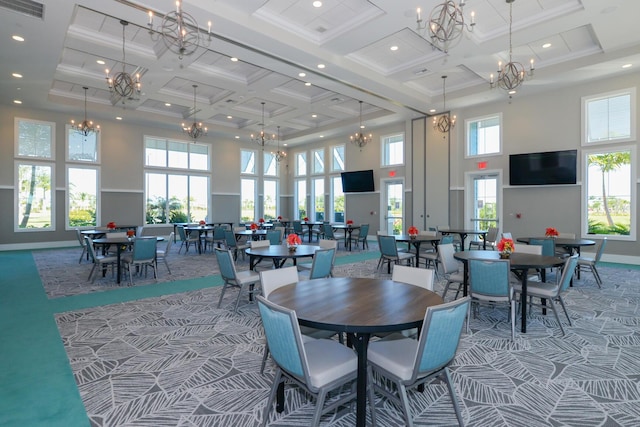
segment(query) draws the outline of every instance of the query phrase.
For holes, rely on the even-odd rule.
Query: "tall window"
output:
[[[277,176],[278,172],[277,166],[278,164],[273,153],[269,152],[263,152],[263,159],[264,163],[263,174],[265,176]]]
[[[305,179],[295,180],[295,206],[294,219],[302,219],[308,216],[307,201],[307,183]]]
[[[55,230],[55,201],[54,196],[55,182],[54,178],[55,142],[55,123],[38,121],[16,118],[14,122],[16,139],[15,144],[15,152],[16,162],[15,167],[16,175],[14,179],[16,184],[15,199],[15,211],[17,215],[14,223],[16,231],[24,231]]]
[[[388,166],[400,165],[404,164],[404,134],[395,134],[397,135],[382,136],[382,166]]]
[[[146,204],[145,215],[147,224],[158,224],[188,222],[207,220],[210,209],[210,180],[208,172],[210,168],[209,145],[155,138],[146,136],[145,141],[145,188]]]
[[[257,214],[255,201],[257,197],[257,180],[254,178],[243,178],[241,181],[241,222],[251,222],[256,220]]]
[[[501,151],[501,128],[502,114],[488,116],[465,120],[466,136],[466,154],[468,157],[477,156],[482,156],[490,154],[499,154]]]
[[[307,161],[306,152],[301,152],[303,153],[296,153],[295,158],[296,158],[295,167],[296,167],[295,172],[296,176],[306,176],[307,174]]]
[[[605,235],[617,240],[635,240],[636,232],[636,216],[635,212],[636,202],[636,150],[634,145],[633,147],[621,147],[614,150],[583,150],[585,169],[584,167],[585,180],[583,186],[583,217],[587,220],[583,226],[583,234],[595,235]]]
[[[341,223],[345,221],[345,197],[343,192],[341,176],[331,176],[331,200],[332,220],[335,222],[341,222]]]
[[[331,146],[331,171],[335,172],[340,171],[345,171],[345,145]]]
[[[312,197],[313,219],[316,221],[325,221],[325,178],[323,177],[321,178],[317,178],[312,180]]]
[[[99,162],[99,148],[100,134],[92,132],[88,135],[83,135],[67,125],[66,129],[67,143],[67,176],[66,225],[67,229],[79,227],[94,227],[99,225],[100,217],[99,169],[97,166]]]
[[[256,174],[256,152],[252,150],[241,150],[241,174],[252,174],[252,175]]]
[[[636,99],[636,88],[631,88],[616,92],[582,98],[583,134],[583,144],[588,144],[610,142],[619,142],[634,141],[636,133],[636,115],[635,111]]]
[[[321,174],[325,172],[324,148],[320,149],[312,150],[311,153],[313,161],[312,166],[312,172],[315,174]]]
[[[263,189],[264,187],[263,196],[264,200],[263,205],[264,213],[263,211],[263,216],[265,220],[273,220],[277,218],[278,198],[278,194],[277,190],[278,186],[276,180],[265,179],[263,183]]]

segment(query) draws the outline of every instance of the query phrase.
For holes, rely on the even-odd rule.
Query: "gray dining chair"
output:
[[[361,224],[359,229],[353,230],[351,238],[351,244],[355,243],[356,248],[360,249],[360,243],[362,243],[362,249],[368,249],[368,243],[367,239],[370,225],[368,224]]]
[[[258,295],[257,300],[268,346],[276,365],[276,371],[266,406],[263,413],[262,426],[266,426],[269,421],[269,417],[279,386],[296,385],[316,399],[315,410],[311,422],[299,420],[301,425],[318,426],[322,415],[338,408],[355,399],[355,387],[350,387],[350,391],[335,398],[325,408],[325,401],[330,392],[352,384],[357,379],[357,356],[353,350],[333,340],[325,339],[304,340],[300,329],[295,311],[279,306]],[[375,425],[375,412],[372,387],[368,389],[372,418]]]
[[[93,264],[89,275],[87,281],[95,282],[95,277],[94,273],[101,270],[105,272],[108,267],[111,267],[112,278],[114,274],[114,270],[117,266],[118,261],[117,256],[113,255],[97,255],[95,249],[93,241],[89,236],[84,236],[86,248],[90,258],[90,260]]]
[[[482,249],[484,248],[490,250],[496,250],[496,243],[498,235],[498,227],[489,227],[486,235],[484,239],[473,240],[469,242],[469,250],[476,249]]]
[[[418,339],[406,338],[374,341],[369,344],[367,356],[368,360],[368,382],[372,384],[375,391],[396,403],[401,410],[404,420],[403,425],[410,427],[414,425],[409,402],[408,390],[413,389],[437,377],[441,377],[446,384],[459,425],[464,425],[453,382],[450,376],[449,367],[455,357],[465,321],[469,311],[470,298],[465,298],[426,308],[422,329]]]
[[[377,269],[381,268],[387,262],[388,269],[387,273],[391,275],[391,263],[399,264],[404,260],[408,265],[412,265],[415,258],[414,254],[406,252],[398,252],[396,240],[394,236],[377,235],[381,255],[378,264]]]
[[[180,253],[182,248],[185,247],[185,253],[187,253],[191,243],[197,245],[199,241],[199,236],[195,235],[187,234],[183,225],[178,225],[177,227],[179,238],[180,236],[181,244],[178,253]]]
[[[135,237],[133,241],[133,251],[122,256],[121,261],[122,266],[129,274],[129,282],[131,287],[133,284],[133,272],[134,268],[138,270],[139,274],[142,274],[143,267],[146,273],[148,267],[153,268],[154,279],[157,279],[157,266],[156,261],[157,243],[157,239],[154,235],[153,237]]]
[[[82,252],[79,258],[78,264],[79,263],[80,264],[81,263],[84,256],[86,255],[88,261],[89,259],[89,254],[87,250],[86,241],[79,228],[76,228],[76,236],[80,245],[82,249]]]
[[[225,240],[225,245],[227,249],[233,251],[233,258],[236,262],[238,258],[238,253],[242,253],[242,259],[245,260],[245,249],[249,248],[248,240],[237,240],[233,231],[229,230],[224,230]]]
[[[593,274],[597,284],[600,289],[602,286],[602,280],[597,269],[597,265],[600,261],[605,249],[607,242],[607,237],[604,237],[600,243],[594,258],[583,256],[579,256],[577,264],[580,271],[589,271]]]
[[[465,278],[463,269],[460,268],[460,264],[454,257],[455,251],[453,243],[448,243],[446,244],[439,244],[437,249],[439,262],[442,272],[442,273],[447,281],[443,290],[442,296],[443,300],[449,290],[457,290],[454,299],[456,299],[463,290]]]
[[[258,273],[250,270],[242,271],[238,272],[229,249],[214,248],[214,251],[218,265],[221,277],[224,282],[221,292],[218,304],[218,308],[220,308],[227,288],[238,288],[238,294],[234,308],[234,313],[237,313],[242,294],[246,291],[248,292],[250,301],[256,291],[256,287],[260,282],[260,277]]]

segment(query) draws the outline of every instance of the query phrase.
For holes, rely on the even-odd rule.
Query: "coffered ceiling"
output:
[[[47,0],[39,4],[29,0],[0,0],[0,103],[8,105],[19,99],[24,107],[60,111],[78,120],[83,115],[84,86],[88,86],[88,116],[95,121],[112,120],[119,115],[124,121],[176,129],[182,121],[194,121],[193,84],[198,85],[195,117],[209,128],[209,138],[237,138],[244,141],[261,129],[263,101],[265,110],[265,131],[275,133],[278,125],[284,142],[295,144],[314,141],[320,136],[348,135],[358,129],[359,101],[363,101],[363,122],[369,129],[383,124],[441,112],[443,108],[443,75],[446,75],[446,108],[452,110],[509,97],[502,89],[490,89],[489,75],[496,72],[498,62],[509,60],[509,4],[504,0],[467,0],[464,10],[468,23],[473,10],[476,24],[448,53],[433,48],[427,35],[416,29],[416,7],[421,7],[424,17],[442,0],[322,0],[322,7],[314,7],[311,0],[184,0],[183,10],[195,18],[204,40],[194,53],[180,59],[163,42],[156,31],[163,15],[176,8],[174,1]],[[640,2],[628,0],[516,0],[513,4],[513,59],[527,65],[534,58],[535,74],[518,91],[513,98],[524,103],[530,94],[605,76],[631,72],[640,67],[640,31],[636,31]],[[138,100],[121,100],[107,88],[105,69],[122,71],[141,74],[142,92]],[[25,38],[24,43],[10,40],[15,33]],[[150,9],[154,14],[152,32],[148,26]],[[213,23],[210,38],[207,33],[207,21]],[[124,29],[124,57],[123,63],[123,19],[129,23]]]

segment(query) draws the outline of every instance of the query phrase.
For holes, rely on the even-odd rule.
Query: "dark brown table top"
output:
[[[444,303],[442,298],[435,293],[420,287],[385,279],[340,277],[302,281],[296,284],[283,286],[270,294],[269,299],[277,304],[295,310],[301,324],[313,327],[351,333],[366,333],[395,331],[419,327],[423,320],[427,307]]]
[[[411,242],[415,241],[426,242],[437,242],[441,239],[438,236],[422,235],[419,234],[413,238],[410,235],[406,234],[403,234],[399,235],[394,235],[396,241],[401,242]]]
[[[241,231],[236,231],[233,233],[237,236],[252,236],[256,235],[265,236],[267,232],[267,230],[254,230],[256,231],[250,230],[239,230]]]
[[[555,246],[570,247],[594,246],[596,242],[594,240],[586,239],[557,238],[552,240],[554,240]],[[529,244],[530,240],[535,239],[547,239],[547,237],[524,237],[515,239],[518,242],[525,243]]]
[[[533,268],[548,268],[564,264],[564,260],[558,257],[524,253],[519,253],[517,250],[510,255],[510,268],[518,270]],[[468,261],[469,259],[482,260],[487,260],[487,261],[500,259],[500,251],[473,250],[456,252],[453,257],[464,262]]]
[[[268,258],[296,258],[313,256],[317,250],[321,249],[320,246],[310,245],[299,245],[295,251],[289,251],[289,248],[285,245],[272,245],[256,248],[248,248],[244,251],[247,255]]]

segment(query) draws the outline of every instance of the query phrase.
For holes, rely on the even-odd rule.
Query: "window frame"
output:
[[[20,159],[37,160],[54,162],[56,159],[56,123],[48,121],[30,119],[26,118],[16,117],[14,119],[14,159]],[[20,122],[25,122],[43,125],[48,125],[50,128],[51,141],[50,139],[50,149],[51,155],[47,157],[43,156],[38,156],[20,155]]]
[[[309,175],[309,165],[307,151],[301,151],[294,154],[295,158],[294,167],[294,176],[297,177],[305,177]],[[299,170],[300,169],[299,165],[300,157],[303,157],[305,162],[305,169],[301,174]]]
[[[582,149],[582,153],[583,169],[582,173],[583,179],[581,193],[581,233],[583,238],[591,239],[607,237],[608,240],[627,241],[636,241],[637,233],[637,223],[636,219],[637,213],[636,209],[637,199],[637,152],[635,144],[634,145],[608,146],[591,147]],[[629,235],[609,234],[589,234],[588,216],[589,178],[588,156],[594,154],[603,154],[616,152],[627,151],[630,153],[630,180],[629,184],[630,188],[630,230]]]
[[[96,145],[95,154],[95,160],[86,160],[70,159],[70,138],[72,133],[75,133],[79,135],[69,124],[65,124],[65,158],[66,162],[71,162],[81,164],[101,164],[101,136],[100,138],[101,132],[96,132],[92,134],[96,137],[95,147]]]
[[[330,172],[342,172],[346,170],[346,144],[338,144],[330,146],[330,157],[331,163]],[[335,168],[334,166],[336,157],[335,155],[336,149],[341,149],[342,153],[342,168]]]
[[[267,219],[271,219],[275,220],[279,214],[278,213],[280,210],[280,205],[279,201],[280,195],[280,183],[278,178],[268,176],[268,178],[262,178],[262,208],[261,217]],[[265,184],[268,182],[273,182],[275,186],[275,201],[274,199],[275,206],[275,210],[273,218],[266,217],[266,213],[264,212],[265,208],[265,202],[266,198]]]
[[[464,134],[464,141],[465,145],[464,152],[464,158],[467,159],[480,158],[494,156],[501,156],[503,152],[503,133],[504,129],[503,122],[503,114],[500,112],[465,119]],[[490,119],[497,118],[499,127],[498,134],[498,151],[489,153],[484,153],[470,154],[470,147],[471,143],[470,138],[470,127],[472,123]]]
[[[636,141],[636,87],[631,87],[614,91],[581,97],[581,145],[584,147],[591,147],[595,145],[606,144],[624,143],[629,142]],[[624,95],[630,95],[629,115],[630,135],[627,137],[594,141],[592,142],[587,140],[589,132],[588,107],[590,102],[618,97]]]
[[[253,149],[250,149],[240,148],[240,158],[239,156],[240,164],[240,175],[243,176],[257,176],[259,168],[258,167],[258,151]],[[253,155],[254,162],[253,171],[251,172],[246,172],[243,170],[242,163],[242,156],[243,152],[252,153]]]
[[[405,165],[406,155],[406,137],[405,132],[396,132],[394,133],[380,136],[381,162],[381,168],[387,168],[400,167]],[[392,157],[387,153],[391,151],[388,147],[392,144],[399,143],[396,141],[392,142],[391,139],[400,136],[402,139],[401,161],[398,163],[391,163],[390,157]]]
[[[310,156],[312,160],[309,166],[312,175],[318,176],[319,175],[324,175],[326,172],[326,163],[325,148],[312,149],[310,152]],[[316,169],[316,153],[320,153],[321,157],[323,167],[319,170]]]
[[[101,170],[99,166],[91,164],[86,164],[68,163],[65,168],[66,184],[65,211],[65,230],[73,230],[77,228],[83,229],[87,229],[95,227],[102,223],[101,220]],[[87,169],[96,171],[96,195],[95,208],[96,212],[95,217],[95,225],[75,226],[70,225],[70,194],[71,196],[69,173],[70,169]]]
[[[23,232],[38,232],[43,231],[48,232],[56,230],[56,168],[54,162],[50,162],[32,159],[30,160],[23,158],[18,158],[14,160],[14,181],[16,190],[14,192],[14,232],[22,233]],[[49,227],[37,228],[19,228],[20,221],[18,217],[20,210],[19,206],[20,202],[20,189],[19,170],[21,165],[49,167],[51,171],[50,180],[51,183],[49,191],[51,216],[50,218],[51,222]]]

